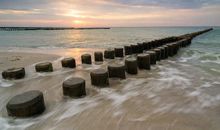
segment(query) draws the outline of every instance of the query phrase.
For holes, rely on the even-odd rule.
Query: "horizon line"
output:
[[[62,26],[0,26],[0,28],[17,28],[15,27],[20,28],[71,28],[75,29],[84,28],[137,28],[141,27],[139,28],[144,27],[142,28],[147,27],[220,27],[220,25],[212,25],[214,26],[210,25],[188,25],[190,26],[184,25],[176,25],[172,26],[164,25],[160,25],[156,26],[97,26],[91,27],[93,26],[89,27],[78,27]]]

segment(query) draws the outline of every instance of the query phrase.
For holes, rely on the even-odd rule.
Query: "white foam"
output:
[[[205,82],[204,84],[199,87],[206,88],[213,86],[209,83],[209,82]]]
[[[210,70],[220,73],[220,70],[214,69],[216,68],[211,68]]]
[[[188,94],[190,96],[199,96],[201,94],[200,91],[194,91]]]
[[[161,77],[157,80],[164,81],[159,83],[163,84],[165,83],[170,84],[172,83],[173,84],[176,86],[179,86],[185,88],[190,86],[191,84],[191,83],[190,79],[186,78],[187,74],[186,74],[183,72],[182,72],[175,68],[171,68],[161,67],[159,68],[163,71],[159,72],[160,76]],[[171,86],[173,85],[169,85]]]
[[[78,99],[71,101],[69,101],[64,104],[57,106],[60,107],[55,109],[58,110],[62,110],[61,108],[65,109],[65,113],[64,111],[60,116],[55,119],[58,121],[60,121],[64,119],[69,118],[78,114],[81,112],[82,112],[88,109],[96,106],[97,104],[98,106],[98,102],[94,99],[93,100],[88,98],[84,98],[82,99]]]
[[[11,118],[10,119],[6,118],[4,118],[0,117],[0,130],[23,130],[36,123],[34,122],[28,122],[28,119],[17,119],[15,120]]]
[[[0,80],[0,87],[10,87],[14,85],[14,83],[10,81],[4,81]]]

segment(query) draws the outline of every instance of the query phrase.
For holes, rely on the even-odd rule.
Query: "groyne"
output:
[[[107,27],[102,27],[86,28],[81,28],[65,27],[0,27],[0,31],[27,31],[42,30],[87,30],[102,29],[111,29]]]
[[[95,87],[100,87],[98,88],[107,87],[111,87],[111,82],[109,82],[109,78],[118,78],[121,80],[126,79],[126,75],[134,75],[138,74],[138,71],[146,70],[150,71],[150,66],[155,65],[162,60],[166,60],[167,58],[175,56],[181,48],[185,47],[190,45],[193,38],[204,33],[208,32],[212,30],[212,28],[201,31],[190,33],[185,35],[169,37],[155,40],[148,42],[139,43],[130,45],[126,45],[126,47],[131,49],[118,48],[106,50],[104,56],[102,51],[96,53],[97,57],[99,63],[109,60],[120,59],[123,63],[112,64],[108,64],[105,68],[93,70],[90,74],[91,80],[84,81],[84,79],[77,79],[77,77],[65,80],[62,86],[64,95],[77,98],[81,98],[86,96],[86,89],[85,82],[90,82]],[[38,91],[30,91],[16,96],[10,100],[6,106],[9,116],[22,117],[28,117],[33,116],[37,114],[41,114],[44,110],[46,101],[44,103],[43,93]],[[11,68],[2,72],[2,76],[4,79],[11,80],[25,78],[25,68]],[[53,71],[53,67],[52,63],[46,62],[45,63],[37,64],[36,68],[40,68],[39,73],[49,73]],[[71,57],[68,59],[64,59],[63,67],[73,69],[76,67],[75,59]],[[93,64],[90,54],[82,54],[82,64]],[[125,53],[127,49],[129,52]],[[39,69],[36,69],[37,73]]]

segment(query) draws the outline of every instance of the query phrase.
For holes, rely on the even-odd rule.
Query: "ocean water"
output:
[[[171,28],[165,27],[149,27],[147,28],[113,28],[105,30],[73,30],[41,31],[43,30],[35,31],[0,31],[0,47],[10,47],[45,48],[74,48],[78,47],[87,48],[102,48],[115,47],[122,46],[128,44],[133,44],[139,42],[148,41],[159,38],[176,35],[179,35],[195,31],[198,31],[206,27],[169,27]]]
[[[160,61],[148,71],[144,70],[139,70],[137,75],[127,75],[127,80],[110,79],[110,87],[101,89],[93,87],[90,83],[90,77],[89,73],[93,70],[99,68],[105,68],[109,63],[116,62],[123,62],[123,59],[110,60],[106,61],[102,64],[84,65],[78,64],[76,69],[65,69],[61,67],[60,62],[62,58],[67,56],[80,57],[80,52],[85,52],[76,48],[84,48],[91,53],[98,48],[112,48],[121,46],[175,35],[179,35],[206,29],[206,27],[152,27],[148,28],[113,28],[109,30],[75,30],[53,31],[0,31],[0,51],[38,52],[45,53],[58,54],[61,56],[57,60],[53,61],[55,71],[51,73],[34,73],[34,64],[26,66],[27,74],[24,80],[12,81],[8,81],[0,79],[0,115],[0,129],[13,130],[21,130],[26,129],[35,130],[39,129],[66,130],[85,130],[89,129],[100,130],[166,130],[220,130],[220,31],[220,27],[215,27],[213,31],[201,35],[192,40],[192,44],[188,47],[180,49],[177,55],[166,60]],[[15,95],[33,89],[41,90],[44,94],[47,110],[41,115],[36,117],[24,119],[20,119],[8,117],[5,107],[6,103]],[[87,96],[79,99],[74,99],[63,97],[62,92],[62,82],[71,77],[81,77],[86,80]],[[79,63],[80,58],[76,60]]]

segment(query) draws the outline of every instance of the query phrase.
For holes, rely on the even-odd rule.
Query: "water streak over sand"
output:
[[[63,57],[72,56],[76,58],[77,63],[80,63],[80,55],[84,53],[92,53],[96,50],[92,49],[71,49],[55,53],[61,56],[54,59],[51,57],[56,71],[48,74],[44,73],[42,74],[33,72],[34,64],[40,61],[33,61],[32,65],[26,62],[28,73],[26,79],[11,82],[5,81],[3,82],[13,85],[0,88],[0,104],[1,115],[0,122],[0,129],[26,129],[35,130],[39,129],[66,130],[72,129],[77,130],[86,130],[90,129],[99,130],[144,130],[148,129],[159,130],[209,130],[218,130],[220,127],[219,123],[220,97],[220,93],[219,78],[204,72],[201,68],[196,68],[184,62],[180,61],[178,56],[165,61],[161,61],[155,66],[153,66],[151,71],[141,70],[136,76],[128,75],[126,80],[110,79],[110,88],[99,89],[91,86],[89,72],[96,68],[105,68],[108,62],[124,62],[121,60],[109,60],[104,62],[104,64],[84,65],[78,64],[76,69],[67,69],[61,68],[60,61]],[[44,93],[47,110],[41,115],[33,118],[23,119],[19,119],[8,117],[5,107],[10,98],[17,94],[34,89],[40,90]],[[72,99],[67,97],[63,97],[62,90],[62,82],[66,79],[75,76],[86,79],[87,97],[80,99]],[[193,74],[190,70],[194,70]]]

